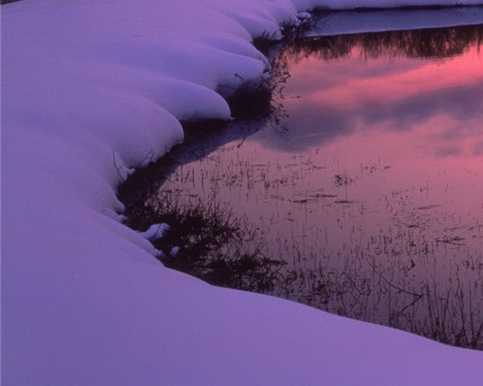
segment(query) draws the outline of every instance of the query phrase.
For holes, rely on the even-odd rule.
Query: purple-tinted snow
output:
[[[339,317],[283,300],[213,287],[185,275],[164,268],[153,256],[156,252],[146,239],[119,223],[123,208],[115,196],[116,187],[133,169],[161,156],[184,137],[178,119],[229,118],[229,108],[217,89],[225,96],[240,86],[240,80],[257,80],[267,67],[264,57],[250,44],[251,38],[267,33],[276,36],[281,21],[296,21],[296,13],[316,5],[334,7],[410,5],[412,1],[262,0],[185,0],[173,2],[150,0],[27,0],[2,6],[2,380],[5,385],[280,385],[284,384],[371,385],[483,385],[483,353],[444,346],[416,336]],[[421,1],[417,4],[451,4],[455,0]]]

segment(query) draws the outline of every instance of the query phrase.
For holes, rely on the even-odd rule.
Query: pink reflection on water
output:
[[[437,156],[480,153],[482,147],[481,124],[483,116],[483,70],[481,54],[477,48],[470,48],[463,56],[433,60],[396,59],[383,57],[366,61],[361,59],[360,47],[354,47],[348,57],[327,62],[311,57],[290,65],[291,78],[287,85],[283,104],[290,116],[284,123],[293,133],[292,139],[296,149],[298,144],[301,148],[317,146],[329,139],[357,130],[368,133],[377,130],[402,132],[412,130],[418,130],[417,138],[413,132],[410,140],[416,145],[407,156],[417,157],[414,151],[421,147]]]
[[[277,294],[335,312],[351,303],[354,308],[350,316],[409,329],[413,320],[397,313],[411,304],[411,312],[425,320],[428,303],[413,303],[416,295],[448,296],[449,291],[465,288],[465,296],[473,296],[474,302],[461,307],[475,307],[483,321],[483,254],[481,250],[483,233],[483,59],[478,47],[470,46],[462,55],[440,59],[415,59],[387,56],[365,60],[359,45],[346,56],[327,62],[315,56],[288,61],[290,76],[282,98],[283,114],[275,127],[269,124],[261,131],[241,142],[230,143],[198,163],[183,167],[172,180],[182,185],[187,197],[207,197],[216,192],[216,198],[229,202],[237,215],[246,217],[262,234],[270,250],[271,257],[285,259],[291,267],[308,276],[316,272],[327,277],[311,277],[335,288],[335,296],[318,293],[307,299],[306,288]],[[339,286],[345,280],[371,290]],[[398,297],[391,293],[396,288],[405,289],[398,292]]]
[[[310,192],[323,190],[327,195],[345,195],[342,199],[357,202],[375,212],[381,213],[380,202],[401,192],[420,192],[420,194],[406,194],[414,208],[440,208],[433,210],[435,219],[440,211],[452,212],[443,220],[434,219],[443,231],[448,217],[469,217],[468,221],[478,221],[483,214],[483,61],[478,47],[471,47],[461,56],[434,60],[385,57],[366,60],[359,46],[355,46],[347,57],[325,62],[315,56],[289,63],[291,77],[285,90],[284,106],[289,116],[282,122],[288,130],[289,147],[286,136],[277,137],[262,133],[252,138],[262,146],[256,146],[257,157],[287,164],[289,160],[280,161],[286,152],[292,155],[303,151],[310,163],[321,167],[308,173],[305,180],[291,186]],[[334,175],[350,176],[351,185],[347,186],[344,193],[330,185]],[[373,225],[359,223],[368,232]],[[350,217],[353,224],[358,215]]]
[[[351,51],[350,56],[343,59],[346,63],[342,66],[339,59],[321,64],[320,59],[310,57],[290,68],[291,79],[287,92],[299,92],[297,85],[299,81],[303,84],[309,80],[311,84],[319,86],[308,92],[304,92],[303,100],[305,104],[316,105],[321,103],[329,105],[352,105],[352,107],[375,103],[385,104],[410,98],[421,94],[438,92],[442,90],[458,87],[470,87],[483,82],[483,69],[481,65],[481,55],[477,48],[471,48],[463,56],[434,60],[417,60],[405,58],[398,58],[396,64],[392,63],[395,59],[382,57],[383,58],[365,60],[361,58],[361,47],[354,47]]]
[[[340,170],[356,170],[359,166],[377,159],[391,166],[395,181],[389,184],[389,177],[385,178],[387,184],[394,187],[402,180],[406,184],[421,184],[432,175],[431,179],[444,174],[446,183],[460,193],[459,199],[481,211],[482,190],[469,187],[481,187],[483,164],[483,60],[478,47],[471,47],[462,56],[432,60],[397,59],[384,57],[377,59],[363,60],[360,47],[355,46],[347,58],[322,63],[320,59],[311,57],[290,66],[291,79],[287,86],[284,106],[290,114],[285,125],[297,135],[307,133],[311,149],[323,145],[317,153],[329,158],[339,158]],[[334,112],[339,118],[335,126],[341,123],[351,125],[342,129],[342,136],[326,127],[334,121],[334,116],[325,112]],[[306,85],[310,79],[311,86],[309,91],[298,98],[290,98],[300,93],[299,84]],[[334,135],[328,141],[317,142],[317,135],[324,137],[327,130]],[[309,116],[309,129],[301,128],[300,121],[307,123]]]

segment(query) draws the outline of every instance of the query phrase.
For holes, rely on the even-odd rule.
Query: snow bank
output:
[[[255,81],[267,71],[266,59],[249,43],[254,36],[278,36],[280,22],[295,21],[297,12],[316,6],[342,7],[387,5],[381,1],[271,0],[182,0],[178,1],[140,0],[27,0],[2,6],[2,379],[5,385],[143,385],[352,384],[410,384],[467,385],[483,383],[483,353],[448,347],[401,332],[338,317],[286,301],[213,287],[185,275],[166,269],[153,258],[156,252],[144,236],[121,225],[123,207],[114,194],[117,185],[136,169],[159,157],[184,138],[179,120],[228,119],[231,113],[224,99],[245,82]],[[395,0],[388,5],[408,4]]]
[[[317,22],[308,35],[314,36],[335,35],[382,31],[393,30],[411,30],[425,28],[449,27],[463,25],[477,25],[483,23],[483,7],[447,7],[438,9],[413,9],[409,10],[403,9],[377,10],[361,12],[360,11],[332,12],[327,12],[326,16],[318,18]]]
[[[481,5],[481,0],[399,0],[297,0],[293,2],[299,7],[307,9],[315,9],[313,8],[327,9],[344,10],[362,8],[389,8],[412,7],[435,7],[454,6]]]

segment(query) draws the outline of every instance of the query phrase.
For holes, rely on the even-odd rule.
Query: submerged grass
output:
[[[214,285],[263,293],[274,292],[280,268],[284,265],[283,261],[268,258],[264,253],[263,241],[254,232],[249,230],[245,220],[235,217],[227,205],[221,205],[214,199],[208,202],[195,198],[188,203],[180,203],[178,192],[164,191],[161,195],[140,209],[133,211],[127,225],[142,230],[152,223],[160,222],[167,223],[170,227],[163,238],[153,242],[154,246],[164,253],[160,259],[165,266],[193,275]]]
[[[220,203],[215,190],[208,201],[195,196],[189,196],[171,182],[167,182],[163,190],[140,207],[132,210],[127,225],[139,230],[145,230],[153,223],[165,222],[171,226],[163,238],[154,242],[155,247],[163,252],[161,262],[166,266],[197,277],[214,285],[273,295],[306,304],[339,315],[385,325],[418,334],[446,344],[483,351],[483,311],[481,307],[483,264],[483,256],[467,256],[463,263],[455,263],[454,274],[443,284],[435,277],[421,281],[413,279],[416,266],[426,265],[426,271],[437,266],[435,260],[439,249],[447,245],[402,233],[373,235],[367,238],[368,245],[355,244],[335,253],[344,264],[334,266],[331,262],[332,252],[324,252],[327,256],[314,256],[302,250],[296,242],[282,244],[275,256],[267,247],[262,230],[251,228],[246,219],[235,216],[229,205]],[[410,259],[400,259],[403,245],[409,252]],[[469,274],[474,278],[468,282]]]

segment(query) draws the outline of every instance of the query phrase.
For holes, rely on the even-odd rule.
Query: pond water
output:
[[[157,191],[142,204],[158,209],[169,196],[179,207],[208,202],[242,222],[245,246],[235,246],[237,253],[244,248],[243,257],[263,257],[272,285],[258,286],[258,290],[350,317],[400,328],[451,344],[479,349],[483,347],[483,126],[483,25],[473,26],[301,38],[282,48],[274,60],[274,88],[271,115],[255,122],[238,120],[202,140],[191,143],[174,153],[176,167]],[[177,258],[166,258],[167,265]]]

